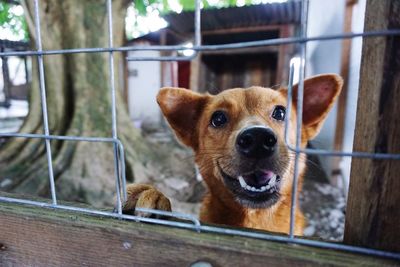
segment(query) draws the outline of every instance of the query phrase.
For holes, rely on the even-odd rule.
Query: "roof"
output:
[[[178,36],[180,35],[173,32],[167,27],[168,28],[164,28],[157,31],[151,32],[133,39],[128,41],[128,43],[133,42],[143,41],[147,41],[151,43],[152,44],[160,44],[163,37],[167,39],[164,41],[168,44],[178,44],[184,42],[187,38],[184,37],[186,36]]]
[[[0,49],[5,49],[15,51],[23,51],[28,50],[29,46],[30,46],[29,42],[21,41],[13,41],[2,39],[0,39]]]
[[[297,24],[300,22],[301,6],[301,2],[297,1],[288,1],[290,2],[278,3],[273,3],[238,7],[234,7],[215,9],[207,9],[201,11],[201,30],[205,31],[246,27],[285,24]],[[179,13],[170,13],[162,16],[169,24],[168,28],[180,34],[194,32],[194,11],[186,11]]]
[[[300,24],[301,5],[301,1],[289,1],[282,3],[273,3],[247,6],[239,7],[217,8],[201,10],[201,31],[223,30],[224,29],[241,28],[274,25]],[[134,41],[145,40],[154,43],[160,43],[161,35],[165,34],[167,44],[174,44],[181,43],[194,32],[194,11],[185,11],[180,13],[170,13],[162,16],[168,23],[167,27],[158,31],[149,33],[130,41]],[[262,38],[265,39],[265,32]]]

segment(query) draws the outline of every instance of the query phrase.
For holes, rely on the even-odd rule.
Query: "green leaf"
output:
[[[190,11],[195,9],[195,1],[193,0],[179,0],[179,3],[182,5],[183,9],[183,10],[187,10]]]
[[[170,7],[169,2],[168,0],[162,0],[163,8],[164,9],[160,11],[163,13],[164,13],[168,11],[169,9],[170,11]]]
[[[210,7],[210,3],[206,0],[203,0],[202,3],[203,3],[203,7],[206,9]]]
[[[8,29],[13,33],[16,35],[21,35],[23,36],[22,40],[28,40],[28,30],[26,21],[24,16],[22,15],[16,15],[12,10],[14,6],[13,4],[9,4],[4,2],[0,2],[0,31],[3,27],[3,29]]]
[[[140,15],[145,15],[146,13],[146,3],[145,5],[144,0],[136,0],[135,2],[134,0],[134,5],[136,9]]]
[[[10,10],[10,5],[6,3],[0,3],[0,25],[3,26],[5,24],[10,22],[10,13],[9,8]]]
[[[236,6],[237,1],[235,0],[228,0],[228,5],[231,6]]]

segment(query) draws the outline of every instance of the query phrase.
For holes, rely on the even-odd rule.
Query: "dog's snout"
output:
[[[244,129],[238,136],[236,142],[236,148],[238,152],[244,156],[252,158],[263,158],[271,156],[274,153],[277,141],[276,136],[272,130],[268,128],[259,126],[255,126]]]

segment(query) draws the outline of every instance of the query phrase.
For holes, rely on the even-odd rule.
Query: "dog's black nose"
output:
[[[277,139],[275,135],[272,130],[265,127],[259,126],[255,126],[244,129],[238,136],[236,142],[236,148],[239,153],[247,157],[252,158],[261,158],[270,157],[274,152],[276,148]]]

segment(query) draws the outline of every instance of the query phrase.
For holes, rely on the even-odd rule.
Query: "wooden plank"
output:
[[[226,55],[245,54],[249,54],[268,53],[278,53],[281,49],[277,46],[267,46],[265,47],[246,48],[234,49],[221,50],[209,51],[203,51],[202,54],[205,55]]]
[[[277,71],[276,77],[274,86],[275,85],[281,85],[277,87],[283,86],[288,84],[288,77],[290,62],[291,59],[294,55],[295,44],[287,44],[285,45],[280,45],[279,48],[278,58]],[[293,25],[284,25],[280,27],[280,34],[279,38],[286,38],[293,37],[294,35],[294,30],[295,30]]]
[[[400,36],[371,38],[364,39],[363,45],[356,127],[354,145],[354,151],[362,151],[388,153],[400,153],[400,64]],[[400,162],[393,160],[382,160],[360,159],[353,158],[352,165],[348,203],[347,207],[345,231],[345,243],[396,251],[400,251],[400,196],[399,192],[400,184],[399,174],[400,170]],[[372,0],[367,2],[366,12],[365,31],[395,28],[400,28],[400,0]]]
[[[279,31],[282,26],[280,25],[262,25],[262,26],[242,27],[238,27],[226,29],[218,29],[214,30],[202,31],[202,35],[204,36],[209,35],[227,35],[235,33],[255,32],[266,31]],[[292,25],[290,24],[285,24],[288,25]]]
[[[341,93],[338,98],[337,107],[336,124],[334,140],[334,150],[339,151],[343,151],[344,136],[345,132],[346,112],[348,96],[348,86],[349,72],[351,53],[351,49],[352,39],[342,39],[341,67],[340,74],[343,79],[343,84]],[[356,3],[354,0],[347,0],[346,3],[344,21],[344,27],[343,32],[348,33],[352,31],[352,26],[353,8]],[[337,185],[341,182],[342,178],[342,173],[340,164],[342,161],[342,157],[336,157],[332,159],[332,174],[331,183]]]
[[[202,52],[198,52],[198,56],[192,60],[191,59],[190,66],[191,70],[190,71],[190,89],[197,92],[202,92],[204,84],[201,81],[200,77],[200,73],[202,65]]]
[[[205,233],[197,233],[193,231],[108,218],[102,218],[70,212],[6,203],[0,203],[0,266],[187,266],[200,260],[208,262],[215,266],[229,266],[233,264],[237,266],[376,266],[394,266],[400,262],[330,250],[233,236]]]
[[[345,121],[345,113],[347,104],[348,84],[350,60],[351,45],[352,39],[343,39],[342,42],[341,65],[340,75],[341,75],[344,81],[341,94],[339,95],[337,112],[336,125],[335,138],[334,145],[334,149],[339,151],[343,149],[343,144]],[[354,2],[347,2],[346,4],[344,20],[344,32],[348,33],[352,31],[352,19]],[[339,169],[339,164],[340,158],[336,158],[337,161],[334,168]]]

